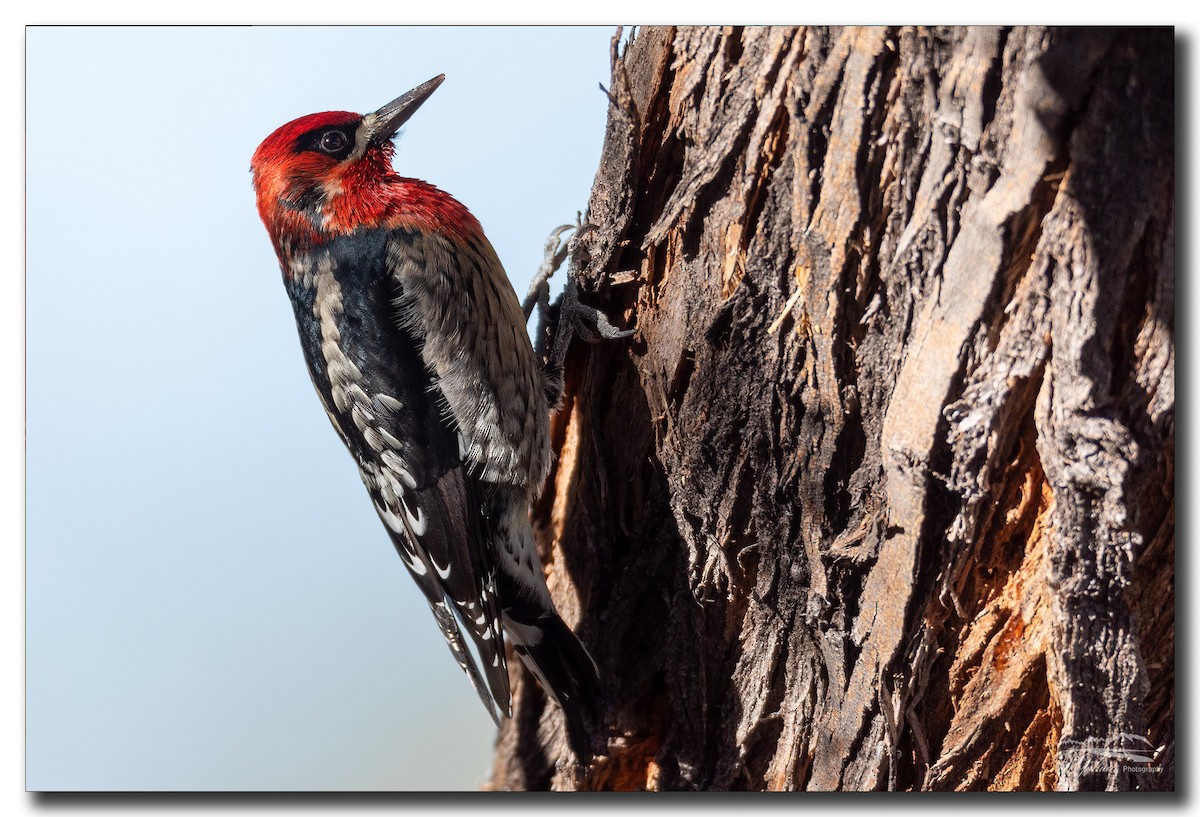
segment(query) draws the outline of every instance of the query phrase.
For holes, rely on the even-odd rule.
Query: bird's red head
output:
[[[430,184],[397,175],[391,167],[395,133],[444,80],[439,75],[367,116],[341,111],[312,114],[285,124],[265,139],[254,153],[251,166],[259,213],[285,266],[289,254],[361,229],[404,227],[443,232],[464,240],[480,232],[478,223],[462,204]]]

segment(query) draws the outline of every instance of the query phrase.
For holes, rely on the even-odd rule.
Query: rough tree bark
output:
[[[1106,30],[965,28],[694,28],[641,30],[614,60],[609,125],[579,251],[572,263],[585,300],[637,331],[631,340],[573,347],[567,363],[565,404],[553,423],[557,463],[534,513],[552,592],[603,668],[606,755],[584,769],[567,762],[560,715],[526,674],[516,679],[515,716],[499,736],[492,787],[578,789],[1171,789],[1174,785],[1174,42],[1170,29]]]

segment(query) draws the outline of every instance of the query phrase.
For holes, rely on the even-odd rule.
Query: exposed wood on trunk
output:
[[[565,403],[553,422],[557,463],[534,515],[554,595],[603,668],[608,754],[585,768],[567,761],[560,715],[528,676],[517,677],[514,720],[501,731],[492,783],[495,788],[622,789],[1171,789],[1174,785],[1174,48],[1170,30],[983,28],[694,28],[641,30],[614,60],[609,128],[586,219],[595,226],[572,263],[585,300],[638,331],[631,340],[573,347],[567,362]]]

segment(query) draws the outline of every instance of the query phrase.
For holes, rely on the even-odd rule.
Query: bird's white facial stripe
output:
[[[363,117],[354,135],[355,145],[353,150],[343,162],[348,164],[360,159],[365,153],[369,144],[370,134],[375,130],[378,117],[374,112]]]

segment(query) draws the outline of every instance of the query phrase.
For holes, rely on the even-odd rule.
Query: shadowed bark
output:
[[[637,332],[630,340],[574,346],[567,360],[565,402],[552,423],[557,464],[533,513],[554,598],[601,665],[606,754],[585,768],[567,761],[561,715],[526,673],[515,678],[515,712],[498,737],[493,788],[837,790],[916,789],[1173,789],[1174,778],[1174,45],[1170,29],[914,28],[729,28],[642,29],[614,59],[610,113],[602,159],[573,266],[584,300]]]

